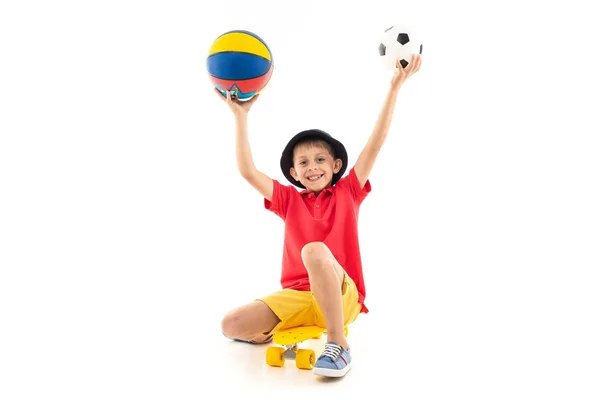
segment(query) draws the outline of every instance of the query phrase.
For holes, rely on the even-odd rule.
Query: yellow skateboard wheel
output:
[[[296,353],[296,365],[298,369],[312,370],[316,361],[315,352],[309,349],[299,349]]]
[[[285,361],[284,355],[285,349],[278,347],[272,346],[267,349],[266,354],[266,363],[271,366],[281,367],[284,365]]]

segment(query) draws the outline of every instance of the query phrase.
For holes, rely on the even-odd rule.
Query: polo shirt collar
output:
[[[312,192],[307,189],[305,189],[300,192],[300,194],[303,196],[308,196],[312,195]],[[321,192],[321,195],[325,192],[333,193],[332,192],[333,187],[334,186],[323,189]]]

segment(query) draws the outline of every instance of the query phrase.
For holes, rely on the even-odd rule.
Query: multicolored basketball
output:
[[[233,30],[223,34],[216,39],[210,48],[206,62],[210,80],[225,97],[228,91],[235,97],[242,101],[249,100],[266,86],[271,77],[274,66],[271,51],[265,42],[256,34],[242,30]]]

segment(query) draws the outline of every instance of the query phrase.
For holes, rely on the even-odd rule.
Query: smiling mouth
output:
[[[319,174],[321,175],[310,176],[312,177],[306,178],[311,182],[318,181],[320,179],[325,175],[323,174]]]

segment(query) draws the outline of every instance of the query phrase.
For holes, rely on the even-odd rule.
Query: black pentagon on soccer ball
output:
[[[379,55],[381,56],[385,56],[386,52],[386,47],[382,42],[379,46],[378,51],[379,51]]]
[[[408,34],[404,33],[399,33],[397,37],[397,42],[398,42],[402,45],[403,45],[409,42],[409,38]]]
[[[421,43],[420,47],[419,54],[422,54],[423,46]]]
[[[409,63],[406,60],[402,59],[400,60],[400,64],[401,64],[403,69],[406,68]]]

